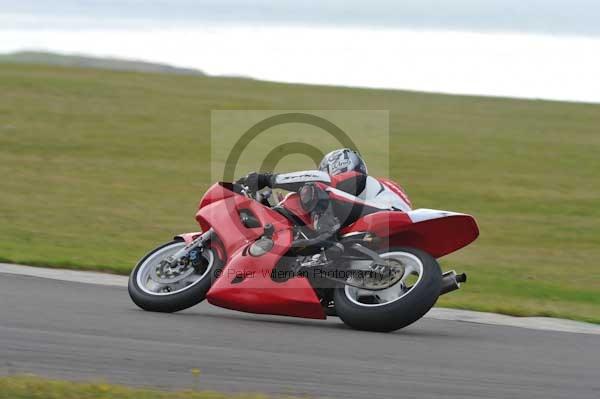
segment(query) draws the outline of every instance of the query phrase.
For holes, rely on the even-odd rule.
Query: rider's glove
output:
[[[265,187],[272,187],[273,174],[269,173],[260,173],[252,172],[238,180],[236,183],[244,185],[248,187],[250,191],[256,192],[261,189]]]

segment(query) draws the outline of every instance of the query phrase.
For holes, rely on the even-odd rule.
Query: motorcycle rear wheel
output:
[[[221,263],[216,252],[212,248],[207,248],[202,252],[207,262],[206,268],[195,272],[186,279],[176,284],[158,284],[149,277],[150,271],[162,260],[180,250],[186,244],[181,240],[174,240],[158,247],[151,251],[140,260],[130,275],[128,286],[129,295],[135,304],[141,308],[148,311],[171,313],[191,307],[203,301],[212,284],[213,278],[221,267]]]
[[[384,249],[379,252],[380,257],[401,264],[405,271],[402,279],[388,289],[377,291],[371,291],[360,289],[347,285],[336,288],[334,294],[335,307],[338,315],[347,325],[355,329],[371,331],[388,332],[403,328],[415,322],[425,315],[433,306],[439,297],[442,275],[438,262],[430,254],[418,249],[406,247]],[[408,279],[416,276],[417,281],[408,286]]]

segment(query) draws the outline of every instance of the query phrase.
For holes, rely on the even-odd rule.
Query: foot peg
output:
[[[467,280],[467,275],[464,273],[456,275],[456,271],[453,270],[443,273],[440,291],[440,296],[456,290],[460,288],[460,283],[465,283]]]

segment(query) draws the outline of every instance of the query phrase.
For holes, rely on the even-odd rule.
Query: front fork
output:
[[[171,267],[177,265],[181,259],[188,256],[193,249],[200,247],[204,247],[206,243],[215,237],[215,233],[212,227],[209,230],[203,233],[196,238],[174,254],[166,258],[164,261]]]

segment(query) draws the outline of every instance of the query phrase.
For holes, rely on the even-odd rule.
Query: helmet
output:
[[[319,170],[326,172],[332,176],[342,173],[351,171],[355,171],[363,174],[367,174],[367,168],[365,163],[358,152],[348,148],[335,150],[325,155],[319,166]]]

